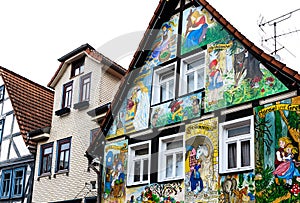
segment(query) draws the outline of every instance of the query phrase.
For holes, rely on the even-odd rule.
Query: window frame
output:
[[[80,58],[76,60],[71,63],[71,73],[70,78],[77,76],[83,73],[84,72],[85,58],[86,57],[81,57],[83,58]],[[78,73],[77,71],[78,69]]]
[[[187,94],[192,93],[205,88],[205,77],[206,57],[206,51],[202,51],[202,52],[195,54],[186,58],[182,59],[181,64],[180,76],[179,87],[179,96],[181,96]],[[194,73],[194,90],[190,91],[188,90],[189,84],[188,78],[186,77],[192,73]],[[198,80],[197,73],[200,69],[201,73],[203,68],[203,79],[202,86],[198,88],[197,85]],[[188,70],[188,65],[201,60],[203,59],[205,61],[197,67],[192,69],[193,70]]]
[[[25,167],[19,167],[21,168],[16,168],[13,170],[12,183],[12,189],[11,194],[12,198],[19,198],[23,196],[24,192],[24,188],[25,174],[26,174],[25,171]],[[17,171],[22,171],[23,174],[21,180],[22,178],[21,183],[21,194],[14,194],[14,192],[16,185],[15,181],[16,179],[16,175]]]
[[[62,103],[62,108],[71,108],[72,103],[73,89],[73,81],[71,81],[63,85]],[[72,88],[70,90],[66,90],[70,87]]]
[[[3,133],[4,129],[5,119],[0,119],[0,143],[2,143]]]
[[[91,73],[89,73],[80,77],[80,89],[79,98],[79,102],[88,101],[90,100],[91,84]],[[87,79],[89,79],[88,83],[85,83],[86,78]],[[85,90],[85,94],[83,94],[84,92],[84,88],[87,87]],[[82,97],[85,95],[85,98]]]
[[[56,149],[57,147],[56,160],[56,165],[55,169],[57,169],[54,171],[58,172],[63,171],[69,171],[70,167],[70,163],[71,147],[71,137],[67,138],[65,138],[57,141],[57,145]],[[68,163],[67,167],[64,166],[61,170],[60,168],[60,161],[61,153],[64,152],[64,161],[65,161],[65,154],[67,150],[68,152],[68,159],[67,163]],[[64,144],[66,144],[69,143],[69,148],[66,150],[61,150],[61,146]],[[62,162],[64,163],[66,162],[64,162]]]
[[[5,85],[1,85],[0,88],[0,101],[1,103],[4,99],[5,93]]]
[[[129,145],[128,148],[128,163],[132,163],[133,164],[128,164],[127,172],[128,170],[127,179],[127,186],[131,186],[135,185],[146,184],[150,183],[150,178],[151,160],[151,140],[147,141],[145,141]],[[134,175],[135,177],[134,170],[134,162],[137,162],[135,161],[140,161],[140,181],[134,181]],[[143,181],[144,161],[144,160],[148,160],[148,169],[147,180]],[[135,156],[135,151],[137,150],[144,149],[145,149],[148,148],[148,154],[141,155],[137,156]]]
[[[151,101],[152,105],[157,104],[171,100],[175,98],[176,79],[175,75],[176,73],[176,63],[172,63],[167,66],[155,69],[153,73],[152,95],[152,97]],[[162,90],[161,92],[161,87],[163,83],[167,83],[166,92],[172,91],[172,96],[169,98],[168,96],[166,100],[162,100],[161,96]],[[173,77],[171,75],[171,78],[164,79],[162,83],[160,80],[162,75],[169,72],[169,71],[173,71],[174,72]],[[169,83],[172,79],[173,81],[173,88],[168,87],[170,86]]]
[[[10,169],[6,169],[2,170],[1,179],[0,183],[1,181],[0,189],[1,187],[0,195],[0,199],[8,199],[19,198],[23,196],[24,195],[24,191],[25,175],[26,175],[25,170],[26,170],[25,167],[17,167],[19,168]],[[22,171],[22,175],[20,183],[21,187],[20,189],[21,193],[19,194],[14,194],[14,190],[16,186],[16,181],[15,183],[16,177],[16,175],[18,171]],[[8,186],[6,187],[8,190],[5,196],[3,194],[4,178],[5,174],[10,174]]]
[[[53,153],[53,142],[51,143],[49,143],[41,145],[40,157],[39,172],[39,176],[50,174],[51,174],[52,169]],[[50,170],[45,172],[43,172],[44,164],[44,158],[50,156],[51,156],[49,161],[48,159],[47,158],[47,166],[49,166],[49,164],[50,164]],[[52,148],[52,149],[51,153],[47,154],[47,155],[46,157],[44,153],[46,148],[47,150],[48,148]],[[48,162],[51,162],[49,163]]]
[[[255,155],[254,154],[254,136],[255,138],[254,129],[254,116],[248,116],[246,117],[240,118],[233,120],[225,122],[219,124],[219,149],[220,153],[219,162],[219,173],[223,174],[226,173],[238,172],[254,170]],[[249,151],[250,159],[250,166],[242,166],[242,162],[241,151],[242,153],[241,143],[246,141],[250,141]],[[236,168],[229,168],[228,153],[228,145],[235,143],[237,147],[236,150]],[[250,128],[249,133],[239,135],[232,137],[228,137],[228,131],[239,127],[248,126],[248,124]]]
[[[176,180],[185,178],[184,177],[184,162],[185,162],[184,158],[185,154],[185,150],[184,133],[180,133],[171,135],[167,136],[161,137],[159,139],[159,151],[158,168],[158,180],[159,182],[170,181]],[[167,156],[169,155],[173,155],[172,160],[172,166],[173,164],[172,172],[172,176],[170,177],[166,177],[167,170]],[[176,157],[177,153],[182,155],[182,160],[181,164],[182,170],[181,174],[177,175],[176,174]],[[175,141],[179,141],[181,140],[182,142],[182,147],[179,147],[172,149],[167,150],[167,144]]]

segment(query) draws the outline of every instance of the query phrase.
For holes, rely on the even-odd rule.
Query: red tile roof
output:
[[[34,145],[35,143],[27,139],[27,133],[31,131],[49,126],[51,126],[54,95],[53,91],[30,80],[11,71],[7,69],[0,66],[0,74],[2,78],[5,85],[6,91],[11,101],[14,112],[16,116],[19,127],[24,140],[27,145]]]

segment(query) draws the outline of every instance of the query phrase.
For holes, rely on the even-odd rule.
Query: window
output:
[[[3,84],[1,87],[0,85],[0,101],[1,103],[4,99],[4,91],[5,89]]]
[[[180,95],[182,95],[196,91],[200,89],[204,88],[204,84],[205,78],[204,80],[205,72],[204,74],[205,66],[205,52],[203,52],[200,54],[195,55],[183,60],[181,66],[181,70],[180,91]]]
[[[1,119],[0,122],[0,144],[2,141],[3,131],[4,127],[4,123],[5,119]]]
[[[51,173],[52,158],[53,150],[53,143],[47,143],[49,144],[42,145],[41,148],[41,155],[40,168],[39,175],[50,173]]]
[[[71,142],[71,138],[66,138],[68,139],[59,140],[57,144],[57,160],[56,171],[64,170],[68,170],[69,169],[70,153]]]
[[[1,199],[17,198],[22,197],[24,188],[24,184],[25,168],[23,167],[21,168],[12,169],[4,170],[2,171],[1,184]]]
[[[91,74],[87,74],[87,75],[81,77],[80,86],[80,102],[85,101],[89,101],[90,97],[90,93],[91,79]]]
[[[148,183],[150,182],[150,163],[151,149],[151,145],[150,141],[144,141],[146,142],[137,143],[129,146],[129,161],[128,168],[127,185],[134,185]]]
[[[184,158],[183,153],[184,155],[184,149],[183,134],[176,134],[178,135],[173,135],[165,137],[160,138],[159,141],[159,152],[160,158],[158,164],[158,175],[159,173],[158,180],[161,181],[165,181],[170,180],[179,179],[184,177]]]
[[[175,64],[173,64],[167,67],[160,68],[154,71],[153,82],[152,102],[152,104],[155,104],[163,102],[171,99],[174,98],[175,78]]]
[[[83,73],[84,69],[84,67],[85,57],[82,58],[77,60],[72,63],[71,76],[72,77],[76,76]]]
[[[73,85],[73,81],[72,81],[68,83],[63,86],[63,97],[62,108],[69,107],[70,109],[72,102],[72,93]]]
[[[243,118],[234,120],[220,124],[220,172],[223,173],[250,170],[254,169],[254,131],[253,116]]]

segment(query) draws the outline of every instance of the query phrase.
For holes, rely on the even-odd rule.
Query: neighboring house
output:
[[[87,156],[91,159],[103,156],[103,172],[101,197],[104,202],[258,202],[282,202],[287,199],[291,202],[299,202],[300,160],[300,98],[299,93],[300,75],[260,49],[246,38],[205,0],[195,1],[174,0],[160,2],[129,67],[126,79],[120,88],[102,125],[102,131],[87,150]],[[106,140],[104,154],[99,153],[102,146],[100,141],[104,135]]]
[[[31,140],[37,140],[38,142],[34,182],[33,202],[95,202],[97,189],[96,180],[96,173],[89,169],[88,161],[84,155],[92,139],[92,135],[98,130],[99,126],[98,122],[101,116],[97,113],[97,109],[109,103],[112,99],[114,95],[114,88],[118,87],[118,83],[125,73],[125,69],[96,51],[90,44],[85,44],[58,59],[61,63],[58,69],[48,85],[55,90],[54,105],[52,124],[50,134],[40,132],[31,137]]]
[[[49,89],[31,81],[7,69],[0,67],[0,202],[31,202],[32,198],[32,191],[34,171],[34,161],[36,150],[36,143],[28,139],[28,133],[34,130],[41,129],[47,129],[51,126],[52,108],[53,104],[54,92]]]

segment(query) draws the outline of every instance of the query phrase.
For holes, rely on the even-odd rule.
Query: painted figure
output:
[[[151,55],[152,58],[156,58],[163,52],[169,48],[170,35],[170,31],[171,32],[173,31],[170,25],[166,23],[162,26],[161,31],[162,32],[160,37],[160,41],[156,44],[154,46],[153,51]]]
[[[188,17],[187,18],[187,24],[186,35],[186,39],[184,43],[184,47],[186,48],[190,48],[199,45],[201,42],[205,37],[208,26],[207,22],[206,24],[206,19],[205,15],[201,14],[200,13],[198,10],[193,10],[195,11],[190,10],[190,13]]]
[[[291,138],[285,137],[280,137],[278,143],[279,147],[276,151],[275,155],[275,159],[274,166],[275,164],[275,169],[277,169],[277,168],[280,164],[284,162],[283,158],[285,155],[285,150],[284,150],[286,146],[287,145],[292,143],[293,142],[289,139]],[[275,180],[276,184],[279,184],[277,174],[273,174],[275,175]]]
[[[223,98],[220,90],[223,86],[223,81],[222,77],[221,72],[217,67],[218,63],[217,59],[215,59],[210,62],[209,67],[210,71],[209,76],[209,81],[208,88],[209,92],[208,99],[209,105],[215,104],[217,103],[219,99]]]
[[[294,155],[299,152],[298,151],[296,147],[295,147],[291,144],[287,144],[284,150],[285,152],[285,153],[282,159],[283,159],[283,162],[277,167],[273,173],[274,175],[278,175],[276,176],[281,179],[285,179],[286,185],[287,187],[291,189],[292,187],[292,181],[293,177],[297,177],[297,181],[299,181],[300,174],[298,169],[296,168],[295,163],[293,159]]]
[[[147,186],[146,185],[145,190],[144,197],[147,198],[147,201],[152,201],[153,199],[153,197],[151,189]]]
[[[125,189],[124,185],[125,181],[125,175],[123,171],[123,165],[120,161],[116,166],[116,169],[113,174],[112,174],[114,178],[111,185],[112,185],[113,189],[113,196],[115,197],[119,197],[123,196]]]
[[[190,177],[191,191],[195,191],[194,192],[196,195],[203,190],[203,182],[201,176],[200,170],[201,166],[201,160],[198,160],[197,164],[195,165],[193,169]]]
[[[106,195],[107,193],[107,195],[111,193],[112,174],[113,172],[113,153],[110,151],[109,151],[106,156],[106,171],[105,182],[105,186],[104,191]]]
[[[184,102],[182,101],[174,100],[176,101],[172,101],[169,106],[169,107],[171,110],[172,116],[172,120],[174,121],[176,116],[177,116],[181,117],[179,118],[182,119],[183,113],[182,114],[183,107],[180,105]]]
[[[192,107],[193,111],[193,115],[196,116],[200,113],[200,108],[199,104],[200,102],[199,98],[194,98],[193,100]]]

